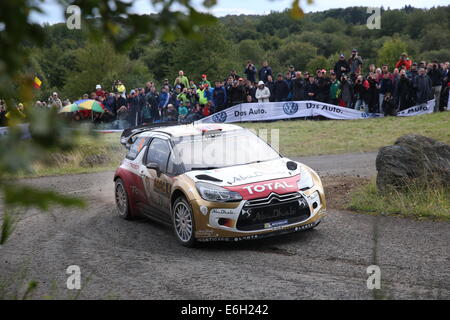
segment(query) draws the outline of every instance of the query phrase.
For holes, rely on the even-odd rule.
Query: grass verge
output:
[[[76,142],[76,147],[72,150],[68,152],[48,154],[43,160],[38,161],[33,164],[33,173],[29,174],[21,174],[20,177],[34,177],[58,175],[88,173],[105,171],[110,170],[115,170],[123,159],[126,153],[125,149],[120,143],[120,133],[109,133],[107,134],[99,134],[95,136],[82,136]]]
[[[244,127],[257,130],[267,129],[270,137],[270,130],[279,129],[279,144],[280,152],[287,156],[303,156],[377,151],[380,147],[393,144],[400,136],[413,133],[423,135],[450,144],[450,112],[441,112],[427,115],[408,117],[392,117],[357,120],[345,120],[307,121],[301,120],[281,121],[266,123],[248,123],[238,124]]]
[[[393,190],[388,193],[383,193],[378,190],[374,179],[361,188],[355,191],[351,194],[347,209],[364,212],[379,214],[395,214],[417,218],[436,218],[444,220],[450,220],[450,189],[442,186],[425,186],[422,184],[412,184],[405,190],[401,192]]]

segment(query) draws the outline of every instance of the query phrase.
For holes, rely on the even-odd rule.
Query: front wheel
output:
[[[184,197],[179,197],[175,202],[172,209],[173,215],[173,225],[176,238],[178,242],[182,245],[186,247],[192,247],[195,245],[196,241],[194,234],[195,232],[195,225],[193,213],[191,207],[187,201]]]

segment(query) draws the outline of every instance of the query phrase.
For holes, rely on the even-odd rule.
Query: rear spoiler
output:
[[[176,126],[180,124],[177,122],[164,122],[162,123],[147,125],[143,125],[131,128],[124,130],[122,134],[120,139],[120,143],[128,149],[129,149],[134,142],[134,137],[141,133],[167,127]]]

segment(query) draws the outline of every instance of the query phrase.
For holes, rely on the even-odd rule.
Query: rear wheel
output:
[[[177,239],[180,244],[186,247],[192,247],[196,244],[195,233],[195,225],[193,213],[192,208],[184,197],[179,197],[175,202],[172,209],[173,216],[172,218],[175,235]]]
[[[131,212],[129,204],[129,200],[127,192],[124,183],[122,179],[118,178],[115,182],[115,197],[117,209],[120,217],[126,220],[131,220],[132,218]]]

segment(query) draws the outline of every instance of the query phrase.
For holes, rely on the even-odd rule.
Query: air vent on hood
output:
[[[222,182],[222,180],[218,179],[208,175],[197,175],[196,178],[200,180],[216,182]]]

